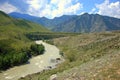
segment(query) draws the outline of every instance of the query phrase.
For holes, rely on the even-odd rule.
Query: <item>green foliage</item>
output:
[[[50,31],[42,26],[35,23],[32,23],[32,22],[20,19],[15,19],[11,17],[10,17],[6,14],[0,11],[0,18],[1,16],[0,25],[0,37],[1,35],[0,39],[4,39],[8,38],[6,39],[11,38],[9,39],[14,38],[16,38],[14,37],[21,38],[17,36],[25,37],[24,36],[24,34],[31,32],[50,32]]]
[[[6,39],[4,40],[0,40],[0,70],[9,69],[7,68],[11,67],[22,64],[22,63],[26,63],[28,60],[29,59],[26,52],[15,50],[15,48],[11,47],[11,44],[16,40],[8,39],[10,40]]]
[[[12,52],[8,52],[8,53],[4,55],[0,55],[0,70],[9,69],[7,68],[11,67],[22,64],[27,62],[29,58],[28,59],[27,53],[23,52],[19,52],[16,51]]]
[[[73,36],[81,34],[79,33],[68,33],[54,32],[33,32],[31,33],[27,33],[26,35],[29,39],[34,40],[43,40],[56,38],[68,36]]]
[[[42,44],[38,45],[40,44],[32,44],[30,48],[32,55],[36,55],[43,54],[45,50],[44,46]]]
[[[32,23],[32,22],[20,19],[15,19],[11,17],[10,17],[6,14],[4,12],[0,11],[0,19],[1,17],[0,22],[0,70],[7,69],[14,66],[26,63],[28,60],[32,55],[30,53],[30,46],[32,43],[25,35],[26,33],[35,32],[51,32],[42,26],[35,23]],[[37,46],[37,52],[33,51],[35,55],[36,54],[41,54],[43,51],[43,47],[39,46]]]
[[[14,40],[0,40],[0,70],[4,70],[9,68],[15,66],[26,63],[30,57],[38,55],[43,54],[45,50],[44,46],[41,44],[40,45],[36,44],[32,44],[31,47],[25,48],[25,47],[21,49],[16,49],[13,47],[11,47],[11,43],[12,44]],[[28,46],[30,46],[29,44]]]
[[[2,54],[6,54],[7,52],[11,52],[13,49],[14,51],[14,49],[10,47],[10,45],[12,42],[12,40],[0,40],[0,56]]]

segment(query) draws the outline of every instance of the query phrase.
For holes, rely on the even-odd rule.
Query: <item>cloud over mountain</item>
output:
[[[71,0],[50,0],[52,1],[46,0],[29,0],[25,1],[29,4],[29,6],[28,12],[30,12],[30,14],[38,16],[36,15],[38,15],[42,17],[43,16],[44,16],[48,17],[53,18],[57,16],[57,17],[62,15],[65,14],[76,14],[77,12],[78,11],[83,8],[83,5],[77,1]]]
[[[97,11],[98,14],[110,16],[120,18],[120,1],[118,1],[110,3],[110,1],[109,0],[105,0],[103,3],[99,4],[96,5],[97,9],[98,7],[98,13]]]
[[[86,13],[86,12],[91,14],[92,12],[92,14],[97,13],[103,15],[119,18],[120,18],[120,0],[0,0],[0,10],[1,10],[7,13],[16,12],[21,12],[19,13],[27,14],[39,17],[44,17],[51,18],[58,17],[64,15],[81,15],[82,13]]]

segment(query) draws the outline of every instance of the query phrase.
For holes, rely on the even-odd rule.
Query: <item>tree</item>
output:
[[[36,44],[32,44],[30,48],[31,50],[32,55],[36,55],[43,54],[45,50],[44,46],[41,44],[40,45]]]

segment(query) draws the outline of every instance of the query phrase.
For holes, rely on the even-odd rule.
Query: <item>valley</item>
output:
[[[58,65],[58,67],[52,70],[46,71],[42,73],[39,73],[27,76],[24,78],[19,79],[22,80],[30,80],[28,79],[35,80],[52,80],[50,79],[52,75],[56,75],[56,77],[53,77],[57,80],[68,80],[66,79],[73,80],[77,80],[84,79],[82,80],[96,79],[94,80],[101,79],[106,79],[110,80],[110,79],[114,80],[118,80],[119,78],[119,73],[118,73],[120,65],[119,66],[120,54],[119,56],[120,50],[120,32],[118,31],[115,31],[113,32],[92,33],[88,34],[87,33],[74,36],[65,37],[61,38],[51,39],[50,42],[58,47],[63,54],[62,55],[64,56],[65,60],[66,61]]]
[[[12,15],[12,17],[5,13],[1,11],[0,12],[0,66],[0,79],[5,80],[81,80],[79,79],[86,80],[99,80],[97,79],[104,80],[118,80],[120,77],[120,68],[119,70],[120,64],[119,66],[120,58],[120,19],[96,14],[90,14],[86,13],[82,15],[79,16],[75,15],[64,15],[60,17],[56,17],[53,19],[48,19],[44,17],[42,18],[26,15],[16,16]],[[40,23],[36,22],[36,19],[41,22]],[[33,21],[31,20],[35,20],[35,22]]]

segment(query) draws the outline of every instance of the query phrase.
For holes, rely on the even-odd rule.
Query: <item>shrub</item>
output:
[[[30,48],[31,49],[31,53],[32,55],[36,55],[43,54],[45,50],[44,46],[42,44],[38,45],[40,44],[32,44]]]

